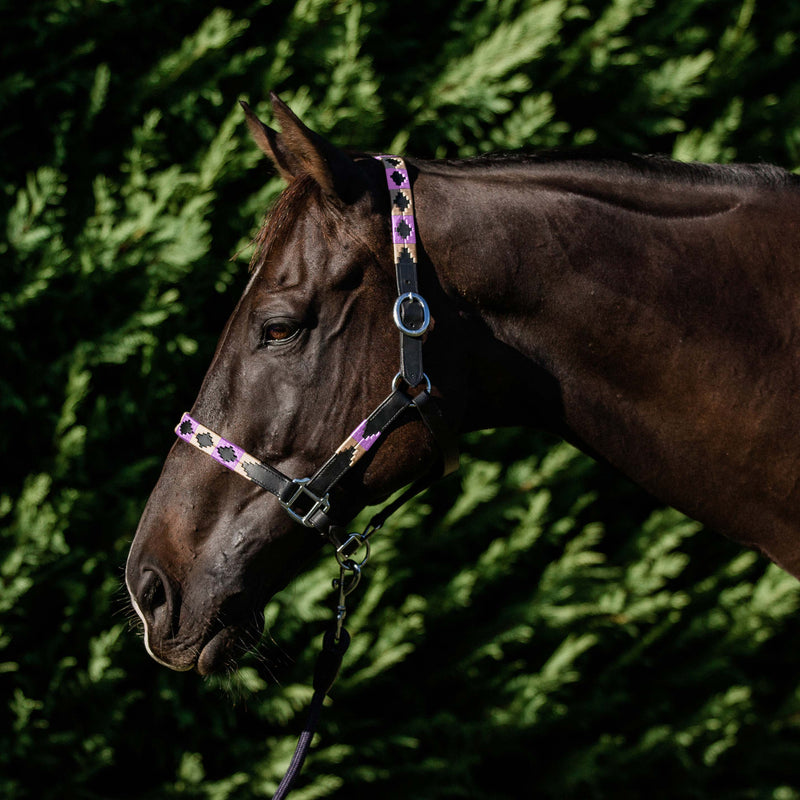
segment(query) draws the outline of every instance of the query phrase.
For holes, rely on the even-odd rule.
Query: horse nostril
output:
[[[180,606],[180,591],[178,586],[172,583],[157,567],[151,566],[144,567],[132,566],[130,559],[126,578],[133,607],[144,626],[143,637],[146,650],[157,662],[174,670],[183,671],[192,669],[196,661],[196,652],[175,646],[175,638],[179,627],[177,619]]]
[[[139,608],[147,623],[158,629],[162,629],[168,622],[170,614],[170,594],[167,583],[159,573],[151,569],[144,569],[142,573],[143,577],[140,587],[138,602]]]

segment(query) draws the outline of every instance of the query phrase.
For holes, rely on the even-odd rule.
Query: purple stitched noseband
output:
[[[254,468],[264,465],[261,461],[191,417],[185,412],[175,432],[179,438],[210,456],[221,465],[251,480]],[[381,434],[380,430],[370,434],[366,434],[369,417],[361,422],[345,441],[336,449],[336,454],[348,454],[348,465],[353,466],[376,442]]]

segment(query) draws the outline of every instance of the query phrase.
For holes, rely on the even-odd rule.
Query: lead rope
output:
[[[337,593],[336,616],[334,622],[323,636],[322,648],[315,665],[313,684],[314,692],[310,705],[308,715],[289,766],[276,792],[273,796],[273,800],[282,800],[287,797],[301,771],[318,724],[325,697],[330,691],[337,676],[344,656],[350,644],[350,636],[343,624],[347,613],[346,600],[359,584],[364,566],[369,556],[369,547],[368,536],[378,528],[370,528],[363,534],[352,534],[349,541],[358,540],[366,547],[366,554],[359,563],[350,558],[343,559],[337,553],[337,559],[339,566],[339,578],[333,580],[333,586]]]

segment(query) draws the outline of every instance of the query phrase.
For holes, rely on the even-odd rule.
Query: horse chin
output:
[[[224,628],[213,636],[205,645],[200,652],[196,664],[197,671],[205,677],[234,667],[237,657],[245,650],[243,632],[240,627],[235,625]]]

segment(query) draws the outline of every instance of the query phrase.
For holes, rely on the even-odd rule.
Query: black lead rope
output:
[[[347,598],[359,584],[361,577],[361,570],[369,558],[369,544],[366,532],[363,536],[353,535],[350,540],[360,540],[358,546],[365,546],[365,554],[360,562],[337,556],[340,568],[339,578],[332,583],[338,594],[335,622],[323,635],[322,649],[317,658],[314,671],[313,686],[314,691],[304,727],[299,737],[291,762],[276,792],[273,796],[273,800],[282,800],[287,797],[301,771],[316,730],[325,698],[332,688],[351,640],[349,634],[344,625]],[[349,582],[346,576],[350,573]]]
[[[273,800],[282,800],[287,797],[301,771],[317,726],[325,698],[334,683],[341,665],[343,657],[350,643],[350,635],[344,627],[339,627],[339,636],[337,641],[336,634],[336,626],[332,626],[324,635],[323,646],[316,663],[313,683],[314,691],[305,725],[301,733],[293,756],[286,773],[273,797]]]

